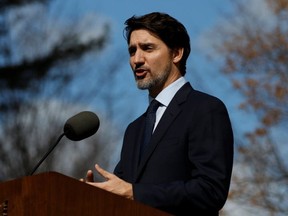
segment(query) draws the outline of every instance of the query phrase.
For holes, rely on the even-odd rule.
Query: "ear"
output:
[[[177,64],[178,63],[180,62],[183,56],[184,50],[184,48],[175,48],[173,51],[173,63]]]

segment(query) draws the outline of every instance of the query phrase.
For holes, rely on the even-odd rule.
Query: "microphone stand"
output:
[[[30,175],[31,176],[34,174],[37,169],[47,157],[53,150],[57,145],[65,134],[66,133],[64,133],[60,135],[57,140],[56,142],[53,146],[52,145],[48,151],[43,157],[37,164],[31,172]]]

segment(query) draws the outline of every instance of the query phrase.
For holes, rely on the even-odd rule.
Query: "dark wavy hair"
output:
[[[129,45],[131,32],[135,30],[143,29],[147,30],[158,37],[171,49],[180,48],[184,48],[183,56],[180,62],[180,67],[179,69],[182,75],[184,76],[186,72],[186,62],[190,53],[191,48],[190,45],[190,39],[186,29],[183,24],[174,18],[167,14],[158,12],[154,12],[141,16],[133,16],[125,21],[125,25],[126,25],[125,29],[126,33],[125,37]]]

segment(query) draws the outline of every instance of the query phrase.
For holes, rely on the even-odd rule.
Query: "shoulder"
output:
[[[215,96],[202,91],[196,90],[190,86],[190,90],[188,94],[186,93],[185,99],[183,101],[183,97],[181,100],[181,95],[178,99],[180,98],[180,100],[178,100],[178,103],[185,113],[191,113],[192,115],[192,112],[197,115],[201,115],[211,113],[219,112],[228,114],[227,108],[223,101],[219,98]]]
[[[189,98],[191,99],[189,100],[195,100],[202,103],[209,103],[220,104],[224,105],[223,101],[219,98],[215,96],[201,91],[195,90],[193,89],[191,93]]]
[[[223,101],[217,97],[199,90],[194,89],[188,81],[180,90],[179,90],[176,97],[177,97],[179,101],[184,99],[189,104],[195,106],[205,106],[209,105],[209,107],[214,105],[215,106],[224,106],[225,108],[225,105]],[[183,97],[184,95],[185,99]]]
[[[137,118],[128,124],[127,129],[126,127],[126,132],[130,130],[133,130],[140,131],[141,129],[142,124],[144,124],[144,120],[145,120],[144,114],[141,115]]]

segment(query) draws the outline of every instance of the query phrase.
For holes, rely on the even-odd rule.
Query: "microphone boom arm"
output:
[[[53,146],[52,145],[48,151],[43,157],[37,164],[33,169],[30,174],[30,176],[32,176],[38,168],[47,157],[53,150],[57,145],[65,134],[66,133],[62,133],[58,138],[55,144]]]

